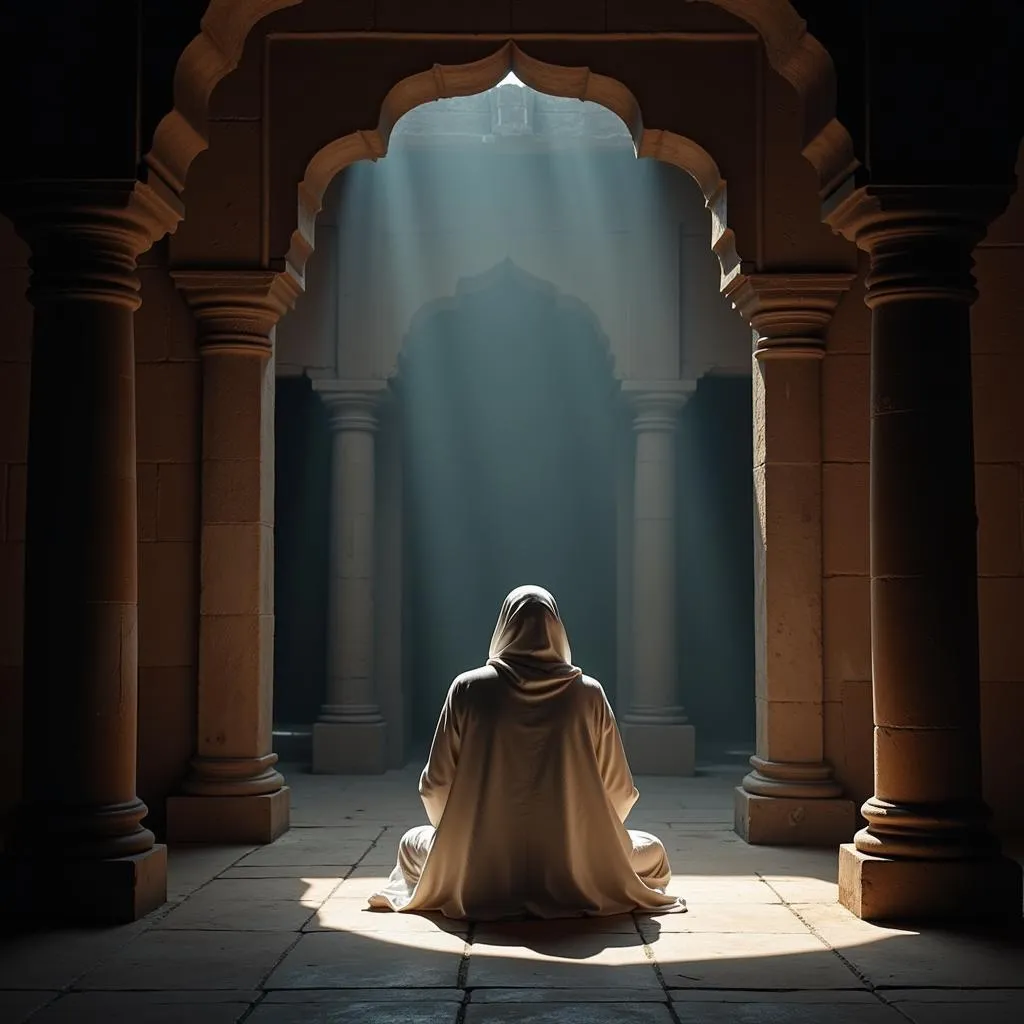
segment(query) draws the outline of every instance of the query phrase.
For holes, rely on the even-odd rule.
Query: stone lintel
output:
[[[693,776],[695,769],[695,730],[693,725],[688,723],[639,723],[622,720],[619,727],[631,771],[634,775]]]
[[[839,851],[839,902],[857,916],[869,921],[942,922],[1019,922],[1022,915],[1022,868],[1016,861],[998,855],[985,858],[953,860],[895,859],[875,857],[860,851],[851,843],[844,843]]]
[[[288,830],[290,825],[290,790],[286,785],[272,793],[247,796],[212,796],[178,795],[169,797],[167,801],[167,838],[173,842],[232,843],[268,844]]]
[[[313,758],[312,771],[316,774],[382,774],[387,768],[387,724],[383,721],[360,723],[316,722],[313,727]]]
[[[755,795],[737,786],[734,798],[734,830],[748,843],[754,845],[777,845],[833,847],[850,839],[857,826],[856,808],[852,801],[840,798],[801,798]]]

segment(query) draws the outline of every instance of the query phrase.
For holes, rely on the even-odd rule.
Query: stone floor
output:
[[[0,1022],[43,1024],[225,1024],[243,1020],[252,1024],[571,1024],[718,1024],[900,1024],[1020,1024],[1024,1019],[1024,942],[1018,937],[882,928],[860,922],[836,904],[835,852],[748,847],[730,830],[735,769],[709,770],[692,780],[640,779],[641,798],[629,822],[663,836],[677,873],[672,888],[687,897],[687,915],[478,926],[366,909],[365,897],[390,870],[401,831],[424,820],[415,792],[415,769],[369,778],[313,776],[292,770],[293,828],[270,847],[174,848],[170,860],[170,903],[133,925],[103,930],[66,930],[0,938]]]

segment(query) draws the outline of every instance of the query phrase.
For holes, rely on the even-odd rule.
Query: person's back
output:
[[[488,919],[525,914],[547,917],[614,914],[638,908],[660,912],[683,909],[682,903],[663,894],[671,874],[664,848],[654,836],[624,829],[622,822],[637,797],[613,715],[601,685],[570,664],[569,648],[553,597],[541,588],[525,587],[513,591],[505,601],[492,641],[488,665],[460,675],[450,687],[419,788],[431,825],[411,830],[401,841],[398,864],[385,889],[371,897],[371,904],[401,910],[440,910],[449,916]]]

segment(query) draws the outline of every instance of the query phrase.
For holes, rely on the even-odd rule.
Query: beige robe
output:
[[[682,910],[686,905],[660,891],[672,876],[663,847],[655,837],[628,832],[623,823],[637,796],[611,707],[600,684],[569,664],[569,646],[552,597],[540,588],[519,588],[507,598],[492,641],[489,664],[457,677],[447,694],[419,789],[431,826],[412,830],[403,837],[398,863],[386,886],[370,898],[371,904],[403,911],[438,910],[450,917],[483,920],[526,914],[547,918],[583,915],[609,915],[639,909],[657,913]]]

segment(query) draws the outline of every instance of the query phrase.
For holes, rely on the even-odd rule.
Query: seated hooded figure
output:
[[[525,586],[512,591],[505,600],[492,638],[487,664],[456,677],[445,699],[419,789],[430,824],[413,828],[401,838],[397,864],[383,889],[370,897],[370,905],[401,911],[439,911],[451,918],[486,920],[524,916],[547,918],[609,915],[637,910],[660,913],[685,910],[684,902],[664,893],[672,874],[663,844],[654,835],[624,828],[625,818],[638,797],[612,710],[600,683],[573,666],[567,637],[553,596],[541,587]]]

